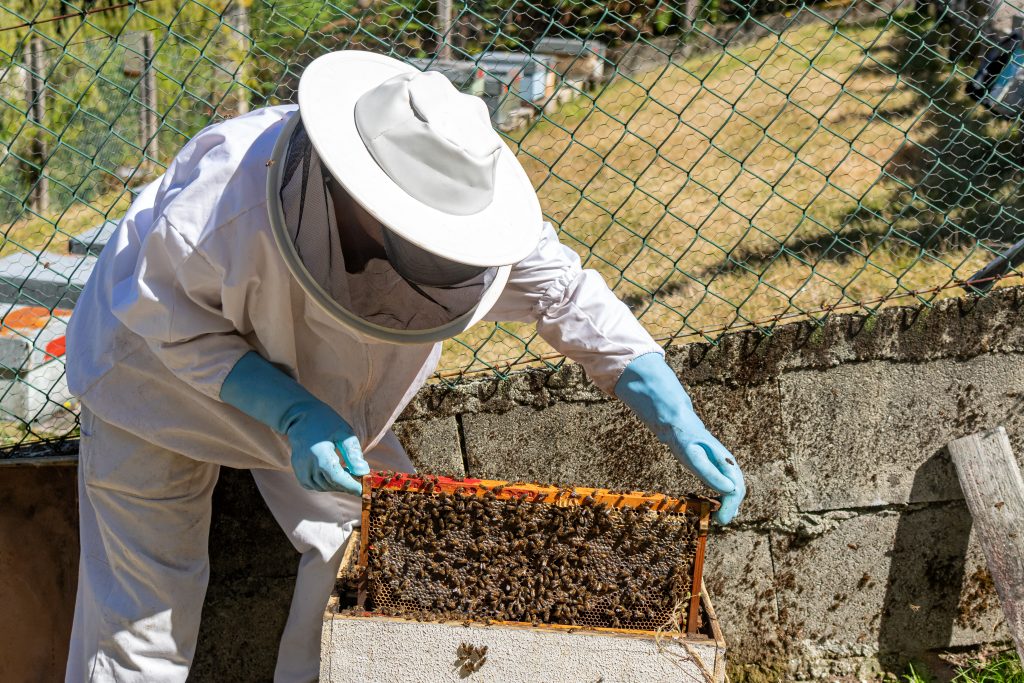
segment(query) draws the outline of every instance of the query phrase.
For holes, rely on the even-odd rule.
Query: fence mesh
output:
[[[873,311],[893,301],[929,302],[958,290],[966,279],[1020,239],[1024,173],[1018,103],[1024,99],[1018,7],[998,0],[803,2],[787,0],[622,0],[499,0],[490,2],[339,0],[155,0],[42,3],[12,0],[0,7],[0,306],[0,422],[4,446],[64,438],[76,430],[76,406],[63,378],[64,327],[101,246],[141,186],[159,175],[188,138],[209,123],[256,107],[292,102],[303,66],[324,52],[353,47],[386,53],[446,74],[460,89],[480,96],[534,182],[547,218],[589,267],[596,268],[658,340],[715,339],[725,331],[824,316],[838,309]],[[480,371],[503,374],[524,364],[562,362],[527,324],[483,324],[447,344],[438,377],[452,383]],[[1016,283],[1013,269],[997,283]]]

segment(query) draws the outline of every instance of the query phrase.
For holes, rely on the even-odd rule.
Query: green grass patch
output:
[[[974,661],[957,668],[951,683],[1024,683],[1024,671],[1019,658],[1012,650],[998,654],[992,657]],[[921,666],[910,665],[906,673],[899,678],[900,683],[933,683],[935,679]]]

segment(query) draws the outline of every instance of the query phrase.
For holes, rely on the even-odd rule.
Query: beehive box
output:
[[[699,627],[700,585],[709,516],[716,503],[706,498],[671,498],[663,495],[584,488],[570,489],[532,484],[374,473],[364,478],[362,540],[359,565],[365,572],[359,607],[376,614],[438,621],[445,619],[643,632],[666,631],[696,633]]]
[[[725,676],[725,645],[707,592],[699,589],[709,516],[716,503],[702,498],[681,499],[589,489],[563,489],[527,484],[374,474],[364,477],[363,527],[341,570],[345,576],[324,612],[320,681],[499,681],[506,683],[546,681],[661,682],[688,680],[721,683]],[[670,607],[638,620],[608,607],[623,602],[620,580],[625,567],[643,572],[644,566],[669,566],[664,558],[652,563],[652,553],[674,551],[679,572],[659,584]],[[594,549],[603,544],[613,560],[590,563],[588,577],[612,577],[602,589],[568,587],[570,604],[579,608],[590,597],[589,609],[557,615],[543,610],[558,600],[548,591],[537,592],[537,577],[582,578],[574,573],[583,543],[573,542],[582,526],[584,542],[596,547],[582,557],[605,557]],[[652,547],[612,548],[625,528],[624,516],[640,532],[622,540],[650,538],[650,524],[661,521],[672,533]],[[488,571],[502,576],[517,572],[518,581],[499,585],[487,579]],[[511,614],[497,614],[522,598],[524,589],[530,600]],[[597,515],[608,520],[590,537],[586,532]],[[493,589],[505,594],[489,602],[480,595]],[[471,565],[464,552],[486,556]],[[468,527],[454,521],[471,510]],[[624,601],[632,609],[645,601]],[[385,572],[389,561],[399,571]],[[443,567],[457,564],[461,573]]]
[[[421,683],[547,683],[574,681],[585,683],[724,683],[726,647],[707,592],[701,591],[701,627],[696,634],[615,633],[609,630],[565,629],[497,624],[488,626],[450,622],[419,622],[414,620],[338,612],[339,596],[335,593],[325,613],[321,637],[321,663],[319,680],[323,683],[393,683],[397,681]]]

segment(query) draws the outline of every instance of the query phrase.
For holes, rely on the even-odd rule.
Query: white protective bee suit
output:
[[[291,470],[287,441],[268,427],[218,399],[223,381],[240,357],[254,350],[288,373],[351,424],[372,467],[409,471],[412,467],[389,427],[437,366],[441,345],[381,343],[338,324],[295,280],[271,233],[267,182],[276,141],[297,110],[294,106],[264,108],[207,128],[186,144],[163,176],[141,191],[103,252],[75,310],[68,332],[67,367],[69,386],[83,404],[79,481],[82,538],[80,575],[67,681],[184,681],[194,652],[208,575],[207,543],[213,490],[220,465],[250,469],[270,509],[302,556],[291,610],[279,652],[275,681],[311,681],[318,677],[321,618],[340,560],[340,549],[358,518],[359,500],[347,494],[314,492],[299,487]],[[553,228],[545,225],[534,253],[513,266],[499,298],[486,315],[487,320],[536,322],[540,334],[554,347],[582,364],[595,384],[610,392],[624,368],[638,356],[662,351],[595,271],[583,270],[576,254],[559,243]]]

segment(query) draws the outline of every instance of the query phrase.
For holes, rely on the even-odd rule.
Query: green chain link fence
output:
[[[0,8],[0,306],[0,422],[6,446],[46,440],[50,449],[76,430],[76,406],[63,381],[64,328],[101,245],[141,186],[159,176],[181,145],[206,124],[262,106],[292,102],[302,66],[326,51],[355,47],[387,53],[444,73],[463,90],[479,95],[532,177],[546,215],[588,267],[596,268],[660,341],[709,339],[738,327],[762,329],[797,318],[822,319],[835,310],[873,311],[892,302],[928,302],[958,292],[964,281],[1022,237],[1024,163],[1014,83],[999,82],[970,98],[966,89],[986,52],[1010,64],[1024,55],[1010,33],[1021,11],[997,0],[904,3],[895,0],[807,3],[778,0],[609,1],[563,0],[432,1],[314,0],[75,2],[48,3],[14,0]],[[438,378],[453,383],[480,371],[503,374],[527,364],[562,362],[528,325],[481,325],[447,344]],[[1015,284],[1012,270],[996,284]]]

